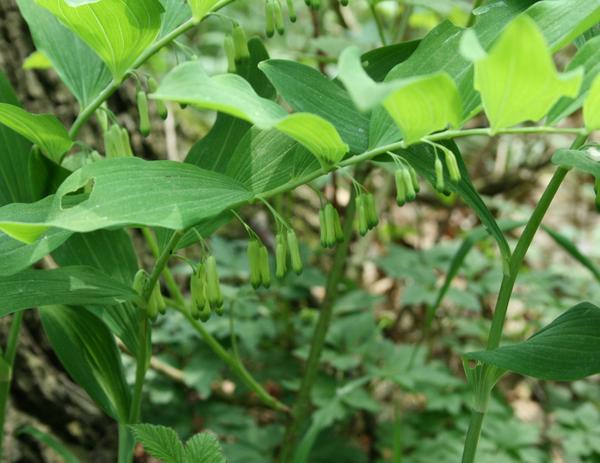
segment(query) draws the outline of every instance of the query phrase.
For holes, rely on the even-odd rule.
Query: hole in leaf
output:
[[[90,196],[94,188],[95,184],[94,178],[87,181],[84,185],[80,187],[75,190],[68,192],[62,196],[61,201],[61,209],[69,209],[74,207],[82,203],[87,200]]]

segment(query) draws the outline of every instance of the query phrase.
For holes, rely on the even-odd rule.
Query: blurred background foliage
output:
[[[442,197],[426,186],[415,202],[398,209],[393,198],[393,178],[383,170],[375,170],[366,186],[377,195],[382,224],[364,239],[355,239],[312,399],[316,407],[301,445],[310,450],[310,463],[340,462],[449,463],[459,462],[470,411],[470,398],[459,358],[462,352],[482,348],[502,273],[491,238],[477,242],[457,274],[428,331],[424,331],[427,308],[433,304],[456,251],[478,220],[457,197]],[[285,402],[294,399],[333,255],[319,246],[318,215],[319,199],[312,189],[304,186],[280,200],[302,240],[306,269],[302,276],[289,275],[269,288],[253,291],[248,283],[245,231],[237,222],[223,227],[210,243],[218,261],[228,303],[225,317],[211,319],[205,327],[228,348],[236,348],[247,367],[272,394]],[[230,463],[265,463],[273,460],[284,433],[285,418],[265,408],[239,383],[175,311],[161,320],[154,330],[155,351],[147,387],[145,421],[174,427],[183,438],[208,428],[219,435]],[[600,390],[597,377],[568,384],[535,381],[509,374],[496,390],[484,428],[478,463],[600,462]],[[286,34],[264,40],[271,57],[291,59],[316,67],[331,77],[336,76],[335,61],[345,47],[356,44],[365,51],[382,45],[378,21],[388,43],[418,39],[445,19],[464,27],[472,5],[462,0],[408,0],[372,2],[354,0],[345,8],[327,0],[317,15],[297,1],[298,22],[286,25]],[[517,221],[527,219],[551,173],[550,156],[557,148],[567,146],[569,140],[561,135],[462,139],[459,145],[476,186],[498,217]],[[505,331],[506,342],[522,340],[580,300],[600,301],[600,286],[596,277],[572,258],[546,233],[539,233],[527,258],[527,265],[518,280]],[[573,172],[559,194],[545,223],[564,234],[593,262],[600,265],[600,230],[591,179]],[[159,77],[189,56],[198,56],[209,74],[227,71],[222,43],[232,23],[216,14],[170,49],[157,54],[148,65]],[[215,115],[173,105],[166,123],[155,117],[147,156],[182,160],[194,142],[209,132]],[[238,0],[221,12],[238,20],[250,35],[264,37],[264,13],[261,2]],[[270,243],[274,227],[264,209],[248,207],[243,216]],[[342,206],[348,202],[350,187],[344,176],[317,181]],[[183,262],[173,270],[182,282],[192,270]],[[573,45],[556,57],[562,67],[577,49]],[[566,124],[581,126],[578,112]],[[152,461],[139,448],[138,461]],[[147,149],[138,139],[138,151]],[[194,260],[193,249],[185,257]]]

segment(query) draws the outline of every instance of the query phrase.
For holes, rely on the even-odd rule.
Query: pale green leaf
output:
[[[36,0],[37,3],[50,11],[94,50],[106,64],[111,71],[115,79],[120,80],[126,73],[148,46],[152,44],[157,37],[161,27],[161,16],[163,8],[159,0],[130,1],[118,0],[103,0],[91,3],[86,2],[77,6],[71,6],[64,0]]]
[[[416,142],[426,135],[449,126],[459,126],[463,109],[455,83],[446,73],[438,73],[405,79],[389,80],[383,83],[376,83],[367,74],[362,67],[360,59],[360,51],[355,46],[345,50],[340,57],[339,66],[339,79],[344,83],[357,107],[365,112],[382,103],[399,128],[407,145]]]
[[[600,372],[600,356],[597,355],[600,350],[600,309],[587,301],[574,306],[527,340],[518,344],[505,346],[492,350],[465,354],[465,358],[475,360],[524,375],[546,380],[569,381],[580,379]]]
[[[32,114],[15,105],[0,103],[0,123],[9,127],[40,147],[43,153],[54,162],[59,164],[63,156],[71,147],[73,143],[64,127],[55,116],[48,114]]]
[[[144,446],[145,451],[154,457],[166,463],[184,463],[185,450],[184,447],[176,433],[173,429],[162,426],[147,424],[139,424],[130,426],[136,440]],[[204,460],[197,460],[199,462]]]
[[[246,80],[234,74],[227,74],[209,77],[198,62],[188,62],[179,66],[167,75],[152,98],[179,102],[226,113],[252,123],[262,130],[275,128],[285,133],[303,145],[322,161],[335,164],[340,160],[349,149],[331,123],[316,115],[305,113],[297,113],[290,115],[280,106],[270,100],[260,97]]]
[[[587,96],[583,105],[583,114],[586,130],[592,131],[600,129],[600,74],[598,74],[591,85]]]
[[[27,23],[37,50],[43,52],[52,63],[54,69],[82,106],[89,104],[111,81],[111,72],[104,63],[92,49],[48,11],[31,0],[16,0],[20,11]]]
[[[583,67],[584,71],[584,78],[579,93],[576,98],[571,98],[563,97],[556,103],[549,113],[547,119],[547,124],[554,124],[558,121],[568,116],[577,110],[581,108],[595,79],[600,73],[600,35],[586,42],[577,52],[564,70],[570,71],[579,67]]]
[[[67,178],[59,188],[47,210],[46,218],[42,221],[30,212],[40,207],[35,203],[0,207],[0,230],[22,241],[31,241],[46,228],[54,227],[81,232],[87,232],[105,228],[138,225],[154,226],[172,229],[184,229],[252,199],[253,195],[239,183],[226,176],[201,169],[195,166],[169,161],[145,161],[138,158],[122,158],[97,162],[83,167]],[[84,187],[91,187],[91,194],[74,194]]]
[[[115,304],[136,299],[138,295],[131,287],[107,276],[101,272],[90,267],[77,266],[48,270],[27,270],[11,276],[0,277],[0,316],[4,316],[13,312],[30,308],[58,304],[81,305],[92,305]]]
[[[198,22],[204,18],[219,1],[220,0],[187,0],[190,5],[194,19],[194,20]]]
[[[549,48],[542,33],[534,21],[526,15],[521,15],[509,24],[491,50],[485,57],[476,59],[474,83],[476,89],[480,92],[484,109],[489,120],[492,131],[510,127],[525,121],[537,121],[543,118],[561,96],[575,97],[579,91],[583,76],[583,69],[577,69],[568,73],[558,74],[555,68]],[[466,34],[467,40],[472,40],[472,35]]]
[[[23,63],[22,68],[25,70],[46,70],[52,68],[52,63],[48,57],[44,53],[40,51],[35,51],[28,56]]]
[[[102,321],[91,313],[79,308],[63,306],[52,306],[40,309],[40,316],[44,329],[53,349],[69,374],[109,416],[122,423],[127,422],[130,408],[130,391],[125,379],[121,356],[114,337]]]

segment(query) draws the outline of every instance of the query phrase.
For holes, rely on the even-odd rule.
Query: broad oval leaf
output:
[[[177,67],[167,75],[152,98],[179,102],[226,113],[252,123],[262,130],[275,128],[288,135],[306,147],[321,161],[334,164],[340,161],[349,149],[331,123],[316,115],[307,113],[296,113],[289,115],[283,108],[272,101],[258,96],[250,84],[238,75],[228,74],[209,77],[198,62],[188,62]]]
[[[383,83],[376,83],[370,78],[361,65],[361,57],[359,49],[354,46],[345,50],[340,57],[339,66],[339,78],[348,90],[356,106],[363,111],[369,110],[380,104],[383,105],[400,129],[406,144],[411,144],[416,142],[426,135],[449,126],[459,126],[462,113],[462,108],[459,94],[454,81],[445,73],[438,73],[405,79],[389,80]]]
[[[574,97],[578,94],[583,76],[583,70],[579,68],[568,73],[558,74],[555,68],[549,48],[542,33],[534,21],[526,15],[521,15],[511,22],[505,29],[488,54],[481,49],[476,49],[474,32],[468,30],[463,37],[463,51],[467,50],[468,58],[473,59],[475,67],[474,87],[480,92],[485,112],[489,120],[492,131],[510,127],[525,121],[536,121],[543,118],[561,96]]]
[[[108,415],[121,423],[127,422],[130,408],[130,391],[125,379],[121,356],[112,334],[100,319],[83,309],[64,306],[52,306],[40,310],[41,321],[53,349],[70,375]]]
[[[61,304],[77,305],[112,304],[134,300],[140,297],[129,286],[105,275],[101,272],[90,267],[80,266],[74,266],[48,270],[26,270],[17,274],[0,278],[0,316],[4,316],[17,311],[42,306]]]
[[[493,365],[499,368],[512,371],[524,375],[546,380],[565,381],[571,381],[583,378],[600,372],[600,308],[588,302],[583,302],[571,308],[537,333],[525,341],[514,345],[505,346],[492,350],[465,354],[465,358]]]
[[[50,227],[55,227],[78,232],[88,232],[105,228],[139,225],[154,226],[172,229],[184,229],[252,199],[253,194],[237,182],[224,175],[204,170],[192,165],[168,161],[145,161],[138,158],[123,158],[97,162],[83,167],[67,178],[59,188],[49,205],[45,220],[36,219],[31,211],[40,207],[37,203],[11,205],[0,208],[0,230],[23,242],[32,242]],[[78,195],[77,192],[91,187],[91,193]]]
[[[43,153],[51,160],[55,163],[59,165],[64,154],[72,147],[73,143],[69,136],[67,131],[57,118],[50,114],[32,114],[15,105],[0,103],[0,123],[9,127],[40,147]]]
[[[122,79],[126,73],[139,57],[154,41],[158,36],[161,26],[161,15],[164,10],[159,0],[130,1],[116,0],[101,0],[91,3],[87,2],[81,3],[77,6],[72,6],[65,0],[34,0],[40,5],[47,9],[58,18],[71,30],[93,49],[106,64],[116,80]]]

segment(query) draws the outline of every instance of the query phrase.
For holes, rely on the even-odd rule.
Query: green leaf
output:
[[[297,113],[289,115],[284,109],[272,101],[258,96],[249,83],[238,75],[226,74],[213,77],[209,77],[198,62],[188,62],[177,67],[167,75],[152,98],[174,101],[223,112],[252,123],[262,130],[275,128],[293,138],[307,148],[321,161],[334,164],[341,160],[348,148],[333,125],[321,117],[306,113]]]
[[[161,29],[159,34],[159,38],[164,36],[176,28],[191,17],[191,10],[188,4],[183,0],[160,0],[165,12],[162,19]]]
[[[220,0],[187,0],[190,5],[194,19],[198,22],[204,18]]]
[[[546,380],[565,381],[571,381],[583,378],[600,372],[600,357],[598,353],[600,349],[600,308],[588,302],[583,302],[571,308],[537,333],[525,341],[514,345],[504,346],[493,350],[469,353],[464,356],[466,359],[475,360],[524,375]]]
[[[383,81],[388,73],[396,66],[410,57],[420,43],[420,40],[412,40],[382,47],[371,50],[363,54],[361,58],[364,68],[367,73],[374,81],[379,82]]]
[[[185,455],[185,463],[194,463],[198,462],[209,463],[227,463],[217,437],[213,434],[208,432],[204,432],[195,435],[186,442]]]
[[[600,35],[587,42],[577,53],[567,66],[565,71],[571,71],[579,67],[584,67],[584,78],[578,95],[574,98],[569,98],[563,97],[557,102],[548,114],[547,123],[554,124],[560,120],[570,115],[582,106],[585,99],[596,76],[600,74]]]
[[[17,0],[20,11],[29,26],[36,48],[45,54],[52,63],[52,67],[58,74],[63,82],[70,90],[82,106],[86,106],[106,87],[111,83],[111,72],[92,49],[48,11],[31,0]]]
[[[462,112],[461,102],[456,86],[451,78],[445,73],[438,73],[405,79],[389,80],[383,83],[375,83],[362,68],[359,49],[354,46],[345,50],[340,57],[339,64],[339,79],[344,83],[357,107],[363,111],[370,110],[381,103],[399,127],[404,139],[408,145],[418,141],[424,136],[447,127],[459,125]]]
[[[155,458],[159,459],[167,463],[184,463],[185,450],[184,447],[176,433],[173,429],[162,426],[147,424],[138,424],[130,426],[135,437],[144,447],[145,450]]]
[[[18,436],[26,434],[32,437],[44,446],[52,449],[57,455],[61,457],[64,463],[81,463],[79,459],[62,443],[54,436],[30,425],[26,425],[16,430],[15,435]]]
[[[71,147],[73,143],[64,127],[56,117],[50,114],[35,115],[27,112],[18,106],[4,103],[0,103],[0,123],[12,129],[39,146],[43,153],[51,160],[59,165],[63,156]]]
[[[575,97],[579,91],[583,76],[583,70],[579,68],[568,73],[558,74],[555,68],[549,48],[542,33],[534,21],[526,15],[521,15],[510,23],[487,55],[481,56],[481,52],[469,57],[474,58],[475,72],[474,85],[481,95],[484,109],[489,120],[492,132],[527,121],[536,121],[543,118],[561,96]],[[468,31],[462,39],[470,42],[474,40],[472,31]],[[472,43],[464,47],[472,50]]]
[[[42,158],[39,154],[32,152],[31,145],[25,138],[6,126],[0,124],[0,206],[13,202],[31,202],[40,198],[47,182],[47,170]],[[17,98],[6,76],[0,72],[0,104],[9,104],[15,106],[19,105]],[[0,258],[0,267],[3,263]],[[4,258],[4,253],[0,253]]]
[[[52,253],[53,258],[61,267],[78,265],[93,267],[110,277],[128,286],[132,285],[135,274],[138,269],[137,258],[129,235],[123,230],[110,231],[106,230],[102,230],[84,234],[74,234],[61,246]],[[113,333],[121,339],[131,353],[135,354],[140,347],[138,324],[137,309],[130,302],[117,305],[95,305],[86,307],[102,320],[109,327]]]
[[[164,9],[158,0],[147,0],[135,2],[125,2],[121,0],[103,0],[91,3],[87,2],[76,6],[71,6],[63,0],[36,0],[37,3],[47,9],[64,23],[71,30],[93,49],[108,67],[116,80],[122,79],[141,54],[151,45],[158,36],[161,26],[161,15]]]
[[[0,230],[24,242],[31,242],[47,229],[53,227],[82,232],[88,232],[106,228],[139,225],[162,227],[175,230],[184,229],[248,201],[254,197],[247,189],[227,176],[201,169],[191,165],[168,161],[145,161],[138,158],[121,158],[102,161],[81,168],[66,179],[53,197],[45,218],[41,221],[32,215],[31,211],[40,207],[36,203],[7,206],[0,208]],[[73,195],[85,187],[92,188],[89,195]]]
[[[590,87],[590,89],[583,105],[583,115],[586,129],[591,132],[592,131],[600,129],[600,74],[596,76],[596,77]]]
[[[125,380],[121,357],[113,336],[103,322],[91,313],[81,309],[64,306],[52,306],[40,310],[40,316],[44,329],[55,352],[69,374],[109,416],[122,423],[127,422],[130,405],[130,393],[129,388]]]
[[[367,149],[367,137],[369,122],[368,116],[356,110],[348,93],[314,68],[291,61],[283,60],[270,60],[260,64],[260,69],[264,72],[280,94],[295,111],[307,112],[318,115],[330,122],[349,145],[350,151],[354,153],[360,153]]]
[[[25,70],[46,70],[52,68],[52,63],[49,59],[43,52],[39,51],[33,51],[24,61],[22,67]]]
[[[27,270],[11,276],[0,277],[0,317],[18,311],[30,308],[58,304],[81,305],[92,305],[117,304],[121,302],[134,300],[139,297],[131,287],[109,277],[90,267],[74,266],[50,270]]]
[[[569,168],[575,168],[583,172],[589,173],[593,175],[597,178],[600,178],[600,149],[596,146],[593,145],[579,150],[561,149],[555,152],[551,159],[553,164]]]

